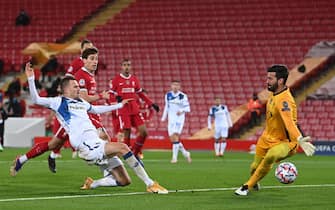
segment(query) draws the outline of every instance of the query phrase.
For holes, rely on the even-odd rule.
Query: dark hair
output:
[[[89,44],[93,42],[89,41],[91,40],[85,39],[83,40],[82,40],[81,44],[81,48],[82,50],[85,44]]]
[[[181,83],[181,81],[177,79],[175,79],[170,82],[172,83]]]
[[[276,73],[275,77],[276,75],[277,80],[283,78],[284,82],[284,86],[285,85],[289,74],[288,69],[285,65],[281,65],[277,64],[272,66],[267,69],[267,72],[274,72]]]
[[[83,59],[86,59],[90,56],[88,55],[97,54],[98,53],[98,49],[96,48],[88,48],[84,50],[81,56]]]
[[[130,62],[132,61],[128,58],[124,58],[121,62],[121,66],[124,62]]]
[[[73,80],[77,80],[72,76],[65,76],[60,82],[61,93],[64,93],[64,88],[68,86],[70,81]]]

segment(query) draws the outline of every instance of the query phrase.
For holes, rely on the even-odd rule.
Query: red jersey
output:
[[[121,115],[132,115],[139,114],[140,110],[137,101],[138,96],[140,97],[150,106],[152,105],[152,101],[147,97],[143,94],[139,81],[136,76],[132,75],[130,75],[127,77],[121,74],[118,74],[112,81],[111,90],[115,95],[116,96],[121,96],[122,99],[135,99],[131,101],[130,101],[126,104],[120,109],[118,109],[118,114]]]
[[[66,74],[66,75],[70,75],[74,76],[80,68],[81,69],[84,65],[83,61],[81,57],[79,57],[74,60],[72,62],[68,68]]]
[[[94,74],[90,73],[85,67],[82,67],[82,68],[78,70],[74,76],[76,80],[77,80],[79,84],[80,90],[84,90],[87,91],[88,95],[95,95],[97,91],[97,85],[96,83]],[[99,121],[101,121],[100,116],[96,114],[89,113],[89,116]],[[94,105],[98,103],[95,102],[92,102],[90,103]]]
[[[90,73],[88,70],[83,67],[81,69],[77,71],[77,72],[74,76],[76,80],[77,80],[79,84],[80,90],[84,90],[87,91],[88,95],[95,95],[97,91],[97,85],[96,83],[94,74]]]

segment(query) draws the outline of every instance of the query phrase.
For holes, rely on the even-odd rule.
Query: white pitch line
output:
[[[103,194],[81,195],[62,196],[42,197],[20,198],[18,198],[0,199],[0,202],[6,202],[25,201],[48,200],[68,199],[77,198],[98,197],[124,196],[139,195],[151,194],[152,193],[144,192],[129,192],[127,193],[117,193]],[[289,188],[308,188],[329,187],[335,187],[335,184],[320,184],[318,185],[293,185],[271,186],[262,186],[262,189],[270,189]],[[169,193],[175,193],[200,192],[221,191],[232,191],[236,189],[238,187],[230,187],[228,188],[217,188],[199,189],[195,189],[173,190],[169,190]]]

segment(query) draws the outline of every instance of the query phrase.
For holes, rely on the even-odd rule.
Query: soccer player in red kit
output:
[[[89,61],[92,62],[92,67],[89,69],[85,66],[78,70],[74,76],[77,81],[78,81],[80,88],[80,98],[82,98],[88,102],[96,106],[96,102],[101,99],[109,99],[109,95],[108,91],[103,91],[102,93],[98,94],[97,93],[97,86],[94,75],[97,67],[98,62],[98,58],[93,58],[91,58],[96,60],[93,60]],[[100,115],[90,113],[89,116],[91,120],[95,127],[99,130],[100,134],[99,137],[105,140],[109,140],[110,138],[107,133],[107,132],[101,122],[101,118]],[[91,49],[95,49],[97,53],[96,52],[96,57],[98,52],[95,48],[89,48]]]
[[[159,106],[151,101],[148,97],[144,94],[137,77],[131,74],[131,61],[128,59],[124,59],[121,63],[121,73],[113,78],[111,87],[111,91],[115,94],[117,101],[124,99],[128,99],[133,98],[134,100],[130,101],[127,105],[116,111],[119,117],[120,123],[120,127],[124,134],[124,143],[130,146],[130,140],[131,126],[136,127],[139,133],[136,139],[135,143],[132,148],[134,155],[137,157],[142,148],[144,143],[147,136],[147,130],[145,125],[144,120],[140,113],[139,105],[136,99],[139,97],[150,107],[154,108],[157,113],[159,110]]]
[[[74,76],[76,72],[84,66],[84,63],[82,58],[81,56],[72,61],[72,62],[68,68],[66,74],[64,75],[69,76]],[[93,47],[93,43],[90,41],[86,39],[84,39],[81,43],[81,55],[85,49],[91,48]]]
[[[53,133],[58,139],[62,139],[64,143],[57,149],[53,150],[49,156],[48,161],[50,170],[53,172],[56,172],[54,159],[60,155],[60,147],[68,140],[68,136],[65,131],[65,130],[60,127],[60,124],[56,118],[54,118],[53,129]],[[83,58],[81,56],[72,61],[65,75],[68,76],[74,76],[76,72],[84,66]],[[93,43],[89,40],[85,39],[81,41],[81,54],[82,54],[84,50],[88,49],[93,47]],[[73,148],[73,152],[72,157],[75,158],[77,153]]]

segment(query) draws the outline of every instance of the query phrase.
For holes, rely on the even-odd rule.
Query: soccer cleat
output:
[[[1,153],[4,149],[2,145],[1,144],[0,142],[0,151]]]
[[[91,186],[94,180],[90,177],[87,177],[83,185],[80,189],[84,190],[88,190],[91,189]]]
[[[186,158],[189,164],[190,163],[192,162],[191,156],[191,153],[189,151],[188,154]]]
[[[248,187],[248,185],[242,185],[241,187],[236,190],[235,191],[235,195],[243,196],[247,196],[249,192]]]
[[[49,168],[52,173],[56,173],[56,160],[49,155],[48,158],[48,164]]]
[[[161,194],[168,194],[168,190],[158,184],[159,183],[155,181],[152,185],[147,187],[147,192]]]
[[[177,163],[179,161],[172,159],[170,162],[173,164]]]
[[[16,176],[19,170],[22,168],[23,164],[21,164],[21,162],[19,160],[19,155],[13,162],[11,167],[10,168],[10,175],[12,176]]]
[[[260,183],[257,182],[253,187],[254,192],[255,191],[259,191],[261,188]]]

